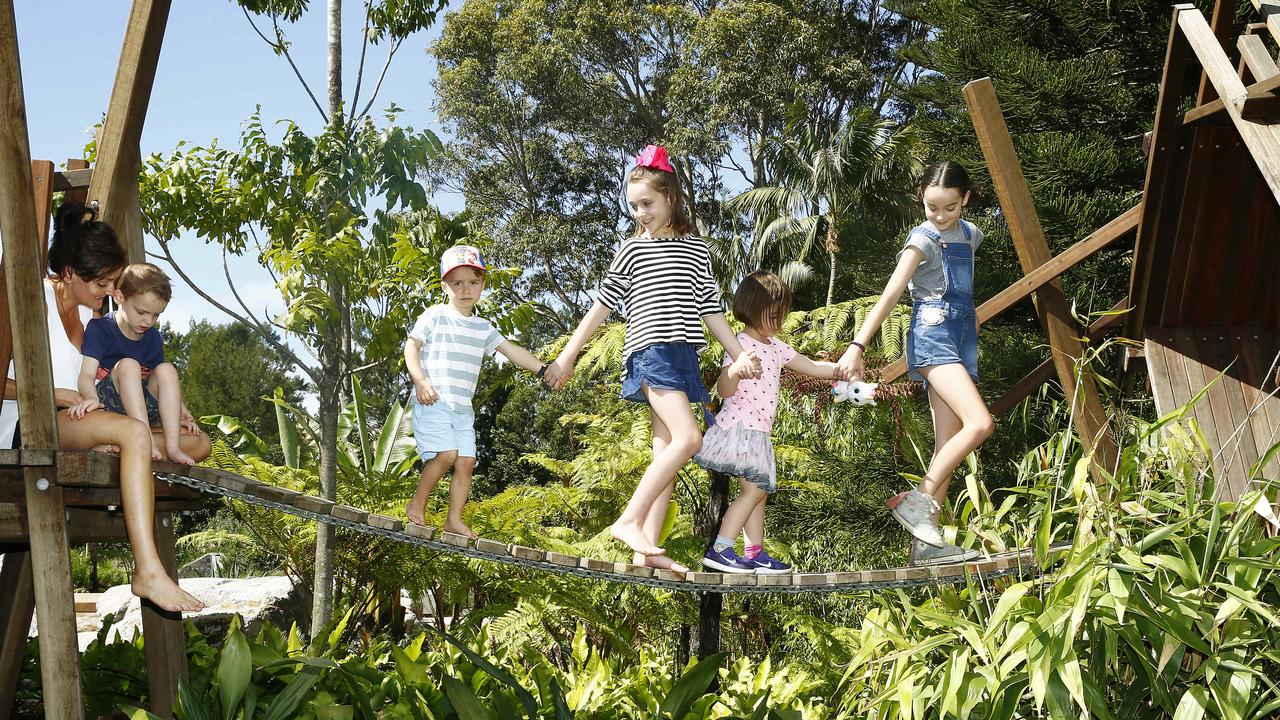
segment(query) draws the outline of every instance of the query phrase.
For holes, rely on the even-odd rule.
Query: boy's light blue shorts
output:
[[[476,458],[476,443],[474,425],[474,414],[460,412],[450,407],[442,401],[429,405],[419,404],[415,398],[412,402],[412,425],[418,454],[424,460],[429,461],[442,452],[456,450],[459,457]]]

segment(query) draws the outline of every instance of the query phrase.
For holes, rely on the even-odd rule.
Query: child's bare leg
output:
[[[746,504],[754,503],[744,523],[741,527],[746,545],[763,545],[765,507],[767,502],[768,494],[753,483],[743,480],[742,485],[742,491],[735,503],[742,502]],[[729,512],[735,510],[732,504],[725,517],[725,523],[721,526],[720,536],[730,538],[737,536],[737,530],[728,526]]]
[[[161,363],[152,370],[150,382],[155,391],[158,402],[164,442],[165,451],[169,461],[189,465],[196,462],[183,451],[180,440],[180,419],[182,398],[179,378],[175,367],[169,363]]]
[[[115,387],[127,416],[136,420],[146,426],[150,426],[143,393],[141,367],[137,361],[130,358],[120,359],[110,372],[112,382]],[[162,445],[153,443],[151,450],[152,460],[164,460]]]
[[[420,476],[420,480],[414,496],[406,508],[406,513],[410,522],[420,525],[425,524],[424,511],[426,500],[434,490],[442,476],[453,464],[457,457],[456,451],[450,450],[439,453],[425,463]]]
[[[941,505],[945,498],[953,473],[963,460],[990,436],[994,428],[994,422],[969,374],[960,363],[921,368],[920,372],[928,379],[930,401],[937,436],[935,451],[926,474],[918,488],[920,492],[930,495]]]
[[[151,461],[148,452],[151,446],[151,434],[147,425],[125,416],[107,412],[92,413],[81,420],[71,420],[64,411],[58,414],[60,446],[67,449],[82,450],[105,444],[119,446],[122,507],[129,539],[135,559],[135,569],[132,580],[132,593],[170,611],[196,611],[204,608],[203,603],[180,588],[164,569],[155,544],[154,482],[151,473]]]
[[[662,529],[670,506],[670,498],[674,490],[674,484],[671,484],[657,499],[646,516],[642,525],[646,537],[651,539],[656,544],[661,538]],[[636,553],[633,560],[635,564],[645,565],[656,568],[666,569],[682,573],[688,572],[689,568],[664,555],[644,555]]]
[[[449,491],[449,506],[447,518],[444,527],[446,531],[466,536],[474,539],[478,536],[463,522],[462,515],[468,496],[476,461],[474,457],[458,456],[454,462]]]
[[[646,388],[643,389],[650,404],[653,417],[661,421],[670,439],[660,454],[656,455],[639,482],[624,511],[611,527],[612,536],[628,545],[633,551],[649,556],[665,553],[644,531],[644,523],[650,512],[663,496],[669,499],[670,491],[675,475],[701,447],[702,436],[691,411],[686,393],[679,391]],[[661,511],[665,517],[665,501]]]

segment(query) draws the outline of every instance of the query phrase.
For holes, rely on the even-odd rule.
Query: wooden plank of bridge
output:
[[[1024,271],[1028,273],[1053,260],[990,78],[969,82],[964,89],[964,95],[980,142],[988,162],[990,174]],[[1077,387],[1075,364],[1085,352],[1059,280],[1045,284],[1036,294],[1039,314],[1049,336],[1055,367],[1067,398],[1072,407],[1084,446],[1092,454],[1094,470],[1113,472],[1119,455],[1108,425],[1108,419],[1092,377],[1087,373],[1082,373]]]
[[[27,551],[5,553],[3,568],[0,572],[0,598],[7,600],[0,608],[0,720],[8,720],[13,707],[25,654],[28,633],[34,610],[34,593],[30,557]]]
[[[139,143],[153,84],[170,7],[170,0],[134,0],[129,17],[106,118],[98,139],[97,161],[89,187],[88,198],[100,203],[100,218],[117,230],[132,263],[145,260],[137,196],[138,175],[140,167]]]
[[[32,308],[44,308],[43,276],[32,192],[31,163],[13,0],[0,0],[0,115],[5,121],[0,123],[0,225],[3,229],[3,261],[12,337],[23,447],[42,449],[57,448],[49,340],[44,323],[23,322]],[[65,512],[53,467],[24,468],[27,519],[30,532],[32,572],[36,605],[41,624],[40,636],[42,692],[46,718],[84,718]]]

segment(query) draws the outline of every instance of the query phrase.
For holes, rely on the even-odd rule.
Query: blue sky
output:
[[[265,123],[288,117],[312,133],[321,127],[321,118],[285,60],[276,56],[255,33],[237,5],[229,0],[174,0],[170,14],[141,143],[142,154],[171,151],[182,139],[202,146],[217,137],[223,147],[237,145],[242,123],[259,104]],[[68,157],[79,157],[92,129],[107,108],[131,3],[126,0],[18,0],[15,4],[32,157],[62,164]],[[394,102],[404,109],[402,124],[442,132],[431,109],[435,63],[425,50],[438,32],[443,18],[431,30],[408,38],[397,52],[374,107],[376,111]],[[296,64],[322,103],[324,95],[326,25],[324,0],[312,0],[312,8],[299,22],[285,29]],[[211,296],[231,299],[222,276],[220,252],[191,237],[183,242],[179,262]],[[251,256],[231,262],[240,293],[253,308],[281,307],[270,278]],[[179,282],[164,319],[183,330],[192,318],[224,322],[229,319]],[[344,97],[350,99],[358,60],[363,2],[347,0],[344,4]],[[362,92],[366,99],[387,52],[384,46],[370,47]],[[460,208],[458,198],[438,197],[437,204],[447,210]]]

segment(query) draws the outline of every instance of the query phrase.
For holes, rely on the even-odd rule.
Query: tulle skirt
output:
[[[770,433],[745,427],[743,423],[736,423],[728,427],[717,422],[706,431],[701,451],[694,457],[694,461],[704,468],[743,478],[753,483],[767,493],[775,493],[777,488],[775,456]]]

